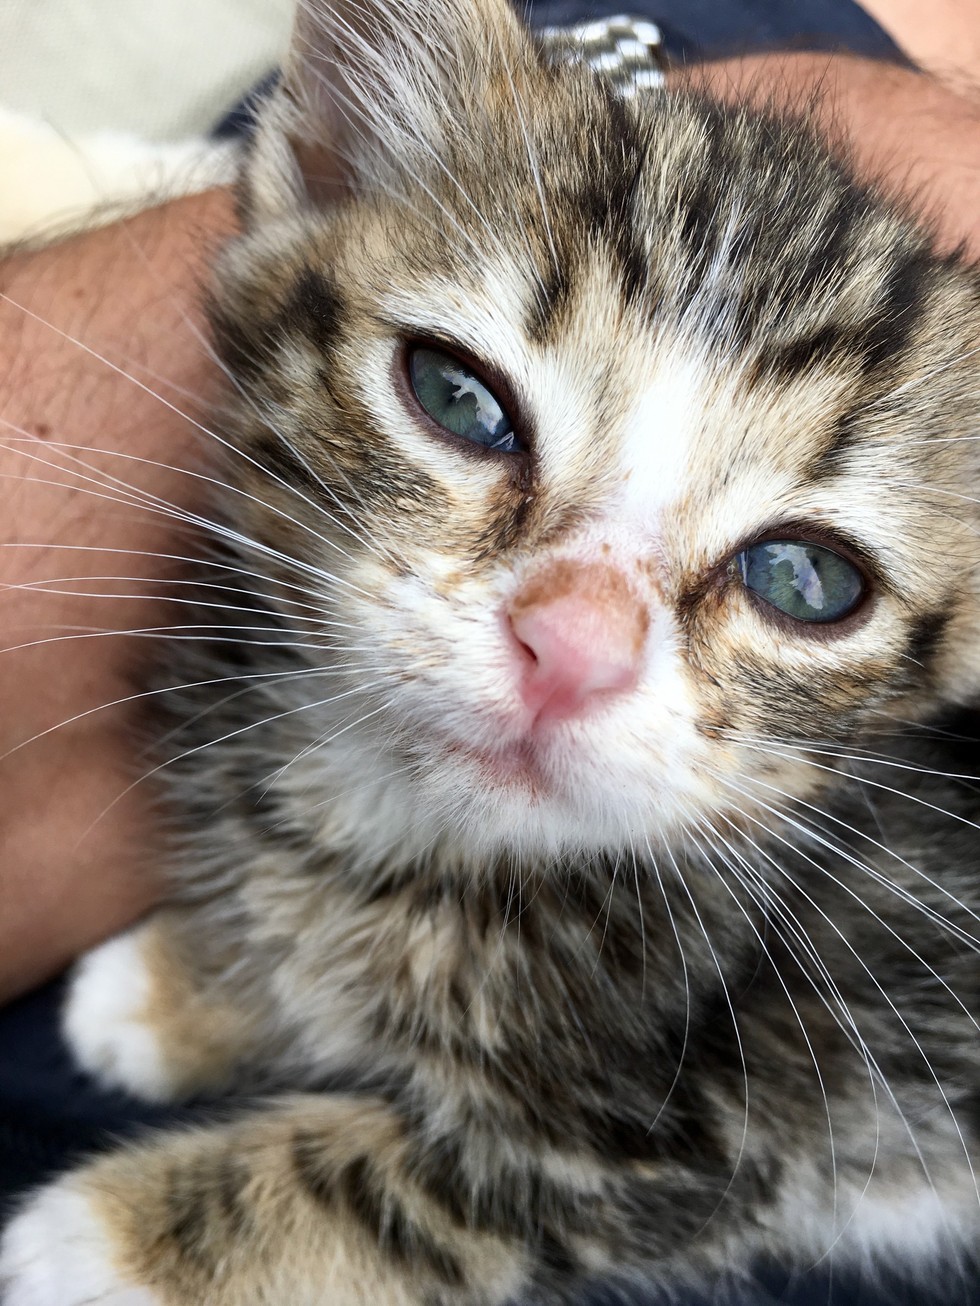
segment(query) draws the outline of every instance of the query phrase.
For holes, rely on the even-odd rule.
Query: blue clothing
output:
[[[622,3],[604,3],[599,0],[530,0],[524,7],[533,26],[567,25],[619,13],[648,16],[661,30],[667,52],[674,59],[698,60],[771,50],[847,51],[868,57],[904,62],[903,56],[885,32],[852,0],[626,0]]]

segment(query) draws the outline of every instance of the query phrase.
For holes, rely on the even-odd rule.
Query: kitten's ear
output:
[[[329,205],[351,191],[367,186],[392,187],[414,165],[430,166],[439,153],[445,132],[489,92],[495,71],[514,70],[529,43],[506,0],[299,0],[290,49],[279,87],[261,112],[253,148],[243,181],[243,210],[249,227],[296,212],[298,208]]]

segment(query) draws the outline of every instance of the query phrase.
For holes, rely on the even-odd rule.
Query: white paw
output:
[[[177,1079],[167,1066],[155,1035],[143,1017],[148,1007],[150,983],[141,945],[144,929],[139,928],[115,937],[83,957],[73,977],[63,1017],[64,1034],[79,1064],[103,1085],[118,1088],[147,1101],[166,1102],[178,1095]]]
[[[162,1306],[162,1299],[146,1289],[124,1281],[112,1264],[109,1241],[86,1196],[68,1180],[42,1190],[10,1224],[0,1240],[0,1303],[4,1306]]]

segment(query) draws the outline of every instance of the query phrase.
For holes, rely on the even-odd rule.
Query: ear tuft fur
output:
[[[445,128],[490,90],[496,69],[514,68],[530,45],[505,0],[300,0],[282,81],[263,110],[243,182],[242,206],[247,226],[282,218],[306,207],[327,207],[354,191],[378,187],[397,191],[400,176],[417,172],[441,156]]]

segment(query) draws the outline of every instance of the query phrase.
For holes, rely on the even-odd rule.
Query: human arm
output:
[[[0,999],[13,996],[60,969],[68,960],[147,909],[158,894],[156,826],[149,785],[134,783],[150,764],[139,761],[132,736],[138,705],[129,699],[152,638],[96,632],[152,628],[173,620],[162,597],[177,564],[155,555],[186,552],[189,538],[174,520],[136,506],[106,480],[110,476],[188,508],[199,498],[199,482],[175,469],[195,466],[207,444],[194,422],[203,421],[216,370],[203,343],[200,287],[208,257],[232,225],[227,193],[213,192],[142,213],[135,219],[7,260],[0,273],[0,651]]]

